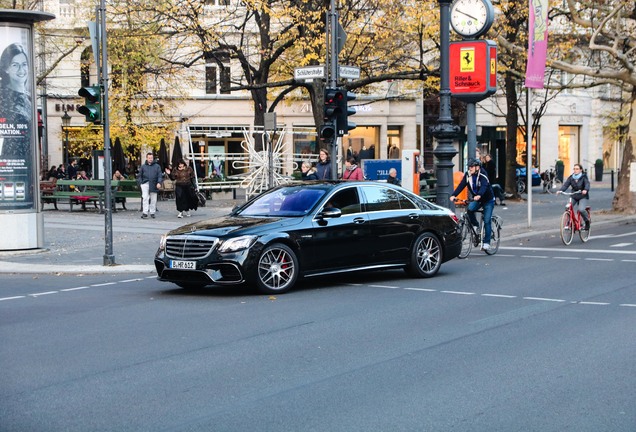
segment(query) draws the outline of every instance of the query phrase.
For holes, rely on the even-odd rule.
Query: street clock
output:
[[[474,39],[486,33],[490,28],[494,21],[494,9],[490,0],[455,0],[450,7],[450,23],[454,31],[465,39]]]

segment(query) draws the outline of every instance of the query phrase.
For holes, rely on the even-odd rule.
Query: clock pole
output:
[[[453,145],[454,140],[459,131],[459,127],[453,123],[451,112],[451,96],[449,76],[450,16],[449,11],[451,0],[438,0],[440,7],[440,106],[438,122],[433,128],[431,132],[437,141],[437,146],[433,153],[437,159],[436,170],[437,183],[436,190],[438,204],[444,207],[450,208],[450,197],[454,188],[453,183],[453,158],[457,153]]]

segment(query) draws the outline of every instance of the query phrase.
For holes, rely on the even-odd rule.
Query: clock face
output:
[[[450,7],[450,22],[455,32],[464,37],[476,37],[486,32],[492,24],[494,17],[494,11],[491,4],[488,0],[455,0]]]

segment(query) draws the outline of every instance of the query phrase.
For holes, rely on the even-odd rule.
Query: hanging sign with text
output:
[[[452,96],[465,102],[478,102],[488,97],[496,92],[497,47],[494,41],[485,40],[454,42],[450,44],[450,54],[449,75],[450,89]]]

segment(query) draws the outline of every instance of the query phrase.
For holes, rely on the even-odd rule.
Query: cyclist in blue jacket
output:
[[[484,209],[483,215],[484,221],[484,231],[483,250],[490,250],[490,242],[492,231],[491,219],[495,203],[494,193],[486,174],[480,172],[480,161],[471,157],[468,161],[468,171],[452,194],[449,200],[454,201],[456,197],[467,186],[469,191],[470,201],[467,207],[468,216],[472,225],[478,230],[478,224],[475,212],[482,208]]]

